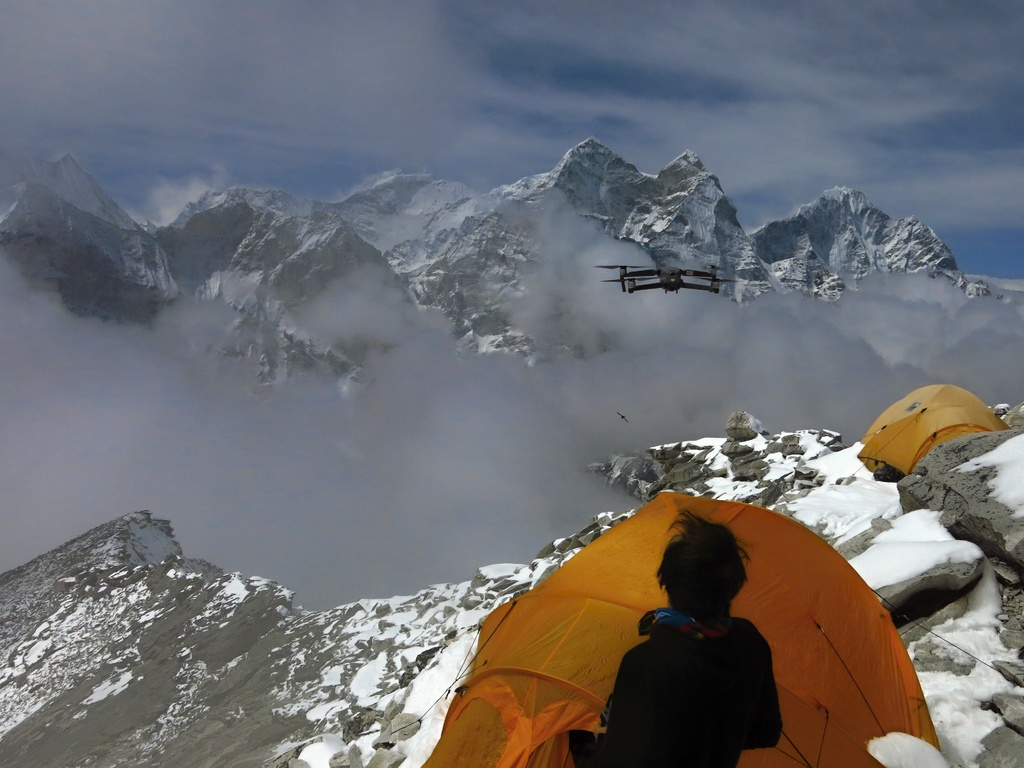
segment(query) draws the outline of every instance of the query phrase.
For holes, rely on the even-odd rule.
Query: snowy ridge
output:
[[[468,670],[480,621],[495,607],[535,585],[584,546],[633,512],[601,513],[577,534],[550,543],[531,563],[484,566],[469,582],[431,586],[413,595],[359,601],[326,611],[307,612],[292,607],[291,594],[277,585],[183,560],[167,523],[138,512],[98,528],[0,578],[1,596],[19,599],[19,607],[5,607],[0,662],[0,766],[80,765],[88,754],[93,766],[217,765],[254,760],[276,768],[301,766],[382,765],[419,768],[430,754],[455,687]],[[860,445],[845,446],[835,431],[817,430],[771,433],[754,418],[734,413],[724,438],[705,438],[654,447],[643,457],[616,459],[594,470],[646,497],[662,490],[758,502],[801,521],[835,546],[898,613],[948,760],[967,768],[1002,749],[993,741],[1016,738],[1014,707],[1024,705],[1024,669],[1016,655],[1024,645],[1020,575],[972,543],[952,537],[937,510],[905,508],[910,502],[894,484],[876,481],[856,457]],[[1024,467],[1024,438],[1014,431],[1000,433],[1003,448],[962,463],[969,476],[984,467],[1009,481]],[[950,603],[922,612],[914,597],[941,575]],[[61,723],[61,736],[43,735],[52,723]],[[1005,482],[993,491],[1007,501]]]
[[[438,180],[427,174],[385,173],[338,203],[296,199],[285,191],[239,187],[209,192],[186,207],[171,226],[144,230],[135,225],[69,157],[55,163],[0,155],[0,246],[33,283],[56,284],[65,305],[77,313],[147,323],[181,293],[206,300],[223,300],[209,285],[219,273],[234,272],[240,282],[257,281],[256,304],[297,309],[314,301],[329,284],[350,284],[353,264],[376,261],[392,283],[420,305],[442,310],[460,349],[473,353],[507,351],[531,358],[588,354],[580,343],[564,339],[565,329],[553,328],[548,339],[521,327],[537,291],[527,291],[528,276],[576,263],[581,240],[604,249],[626,263],[720,269],[724,295],[740,303],[769,292],[796,292],[833,302],[870,272],[925,272],[947,278],[972,297],[989,295],[987,284],[961,275],[951,252],[926,225],[913,218],[893,220],[852,189],[830,190],[789,218],[747,235],[717,177],[688,149],[656,174],[643,172],[592,137],[569,149],[553,169],[480,194],[457,182]],[[346,378],[359,368],[359,342],[322,343],[294,317],[271,311],[254,317],[250,303],[230,306],[239,314],[230,340],[216,350],[224,355],[256,359],[256,377],[263,385],[308,369]],[[577,287],[565,286],[567,301],[575,300]]]
[[[188,204],[169,226],[181,229],[195,214],[218,207],[235,205],[243,203],[257,210],[265,210],[285,216],[310,216],[317,205],[314,201],[297,199],[285,192],[279,190],[250,188],[235,186],[218,193],[208,191],[202,195],[198,201]]]

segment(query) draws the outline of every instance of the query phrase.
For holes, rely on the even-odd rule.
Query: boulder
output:
[[[1024,696],[1018,694],[998,693],[992,698],[992,708],[1001,715],[1008,726],[1019,734],[1024,735]]]
[[[985,558],[980,556],[977,560],[970,562],[946,562],[933,566],[918,576],[890,585],[879,587],[876,591],[891,612],[911,617],[930,615],[943,606],[953,602],[972,588],[984,572]]]
[[[367,764],[366,768],[395,768],[405,760],[405,755],[388,749],[380,749],[376,751]]]
[[[1002,414],[998,414],[1012,428],[1017,428],[1024,427],[1024,402],[1012,408],[1007,407],[1007,410]]]
[[[1021,768],[1021,757],[1024,753],[1024,737],[1008,727],[1003,726],[995,729],[981,741],[985,749],[978,757],[978,768]]]
[[[726,435],[733,441],[742,442],[754,439],[759,435],[767,435],[768,431],[760,421],[746,412],[738,411],[730,414],[727,420],[726,429]]]
[[[1024,688],[1024,663],[995,660],[991,665],[1004,676],[1003,677],[1016,686],[1020,688]]]
[[[1024,430],[1015,429],[996,433],[980,433],[963,436],[938,445],[920,461],[912,473],[897,483],[903,510],[932,509],[943,511],[941,522],[955,537],[975,543],[989,556],[1003,561],[1019,573],[1024,573],[1024,517],[1015,517],[1015,511],[993,498],[990,482],[996,475],[995,468],[982,466],[967,472],[958,471],[958,467],[994,450],[1007,441],[1024,434]]]

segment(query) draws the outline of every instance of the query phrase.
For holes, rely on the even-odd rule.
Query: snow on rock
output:
[[[955,470],[961,473],[976,473],[983,468],[990,467],[997,470],[989,484],[993,492],[993,498],[1013,510],[1014,517],[1024,517],[1024,463],[1021,459],[1024,454],[1024,435],[1016,434],[1005,442],[988,452],[967,461]]]
[[[971,542],[956,540],[939,522],[941,512],[929,510],[917,510],[892,520],[890,528],[877,534],[869,548],[849,561],[862,577],[885,601],[890,610],[902,607],[914,595],[930,589],[941,589],[953,593],[976,581],[980,577],[985,560],[982,550]]]
[[[1020,479],[1024,476],[1024,442],[1021,438],[1021,430],[1017,428],[1004,431],[974,434],[948,441],[935,447],[916,466],[913,473],[899,482],[901,504],[905,510],[931,508],[943,510],[941,522],[957,538],[973,541],[989,555],[1010,564],[1020,573],[1024,573],[1024,514],[1021,503]]]

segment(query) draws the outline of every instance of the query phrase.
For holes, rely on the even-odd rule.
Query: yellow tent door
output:
[[[895,467],[908,475],[923,457],[936,445],[962,435],[975,432],[1006,430],[1008,426],[998,417],[974,394],[962,388],[946,383],[919,388],[885,409],[869,428],[862,439],[863,447],[858,456],[872,472],[884,464]]]
[[[469,678],[452,700],[442,735],[425,768],[553,768],[573,765],[568,753],[568,730],[596,728],[623,653],[641,640],[635,626],[644,612],[667,603],[655,575],[677,514],[684,509],[730,526],[750,556],[747,583],[734,603],[734,614],[753,620],[772,647],[785,733],[777,748],[745,752],[740,767],[788,768],[800,764],[879,768],[864,748],[870,739],[898,730],[938,744],[916,674],[892,621],[874,593],[840,555],[807,528],[783,516],[754,505],[663,493],[632,516],[591,543],[540,585],[492,612],[482,625],[477,655]]]

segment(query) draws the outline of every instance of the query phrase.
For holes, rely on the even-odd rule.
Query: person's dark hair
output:
[[[658,580],[667,593],[672,608],[702,620],[720,619],[728,616],[731,602],[746,581],[744,561],[748,557],[727,525],[711,522],[688,511],[680,514],[674,526],[680,532],[667,544],[658,573]]]

